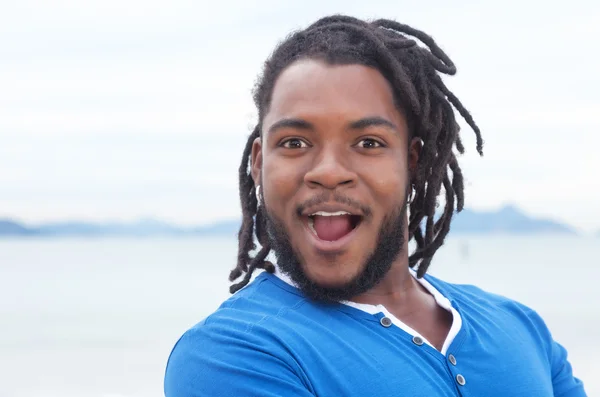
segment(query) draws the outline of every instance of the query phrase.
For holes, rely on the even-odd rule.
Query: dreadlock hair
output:
[[[437,249],[442,245],[449,230],[454,208],[459,213],[464,207],[464,190],[463,177],[454,149],[461,154],[465,153],[454,112],[455,108],[475,133],[477,151],[482,155],[483,141],[478,127],[470,114],[443,82],[440,74],[453,75],[457,72],[455,65],[430,36],[423,32],[392,20],[380,19],[368,22],[344,15],[334,15],[319,20],[305,29],[294,33],[281,42],[265,63],[263,72],[255,87],[253,99],[258,110],[258,122],[247,142],[239,169],[239,189],[243,220],[238,236],[239,244],[236,268],[231,271],[229,279],[233,282],[244,274],[242,281],[230,286],[230,292],[234,293],[248,284],[255,269],[262,268],[272,273],[275,267],[265,259],[270,251],[266,228],[266,217],[255,196],[256,190],[249,167],[253,141],[261,136],[262,121],[269,108],[276,79],[286,67],[300,59],[318,59],[333,65],[358,64],[372,67],[381,72],[391,85],[396,103],[407,117],[411,137],[418,137],[423,145],[420,153],[416,172],[411,177],[413,198],[409,206],[410,211],[408,239],[416,241],[416,247],[409,257],[409,267],[418,267],[417,277],[422,277],[426,272]],[[445,193],[445,207],[442,214],[435,220],[437,200],[443,185]],[[249,253],[255,249],[254,232],[261,247],[252,258]],[[426,46],[418,45],[417,40]]]

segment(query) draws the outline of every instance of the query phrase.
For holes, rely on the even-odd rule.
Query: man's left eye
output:
[[[378,148],[383,146],[381,143],[373,139],[364,139],[359,142],[359,146],[360,146],[363,148],[371,149],[372,148]]]

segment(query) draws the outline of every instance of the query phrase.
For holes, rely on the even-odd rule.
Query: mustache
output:
[[[342,195],[338,193],[327,193],[325,192],[309,199],[303,202],[297,206],[296,211],[297,215],[300,217],[307,208],[321,204],[334,202],[346,205],[355,209],[362,213],[365,217],[369,217],[372,215],[372,211],[370,207],[359,202],[347,196]]]

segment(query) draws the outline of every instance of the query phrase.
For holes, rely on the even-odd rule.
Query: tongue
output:
[[[318,237],[322,240],[329,241],[335,241],[341,238],[347,234],[352,230],[351,220],[349,215],[335,216],[318,216],[314,216],[314,228]]]

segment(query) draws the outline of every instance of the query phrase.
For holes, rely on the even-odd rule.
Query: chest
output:
[[[304,333],[302,345],[296,358],[302,371],[302,375],[316,396],[342,395],[347,396],[445,396],[486,396],[490,397],[511,396],[552,396],[552,385],[549,366],[543,352],[527,334],[518,329],[505,330],[499,325],[483,324],[460,331],[445,356],[430,346],[415,343],[412,336],[397,327],[383,327],[374,322],[347,334],[342,339],[334,332],[315,329]],[[320,339],[310,340],[314,336]]]

